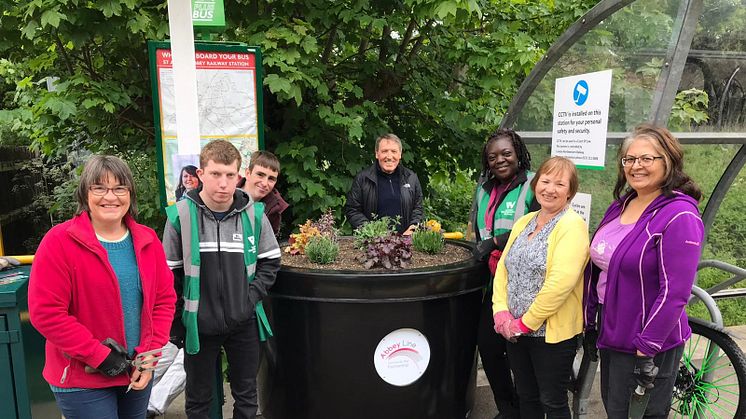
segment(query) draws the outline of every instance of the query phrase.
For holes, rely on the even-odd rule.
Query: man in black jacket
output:
[[[373,219],[374,215],[379,218],[386,216],[393,218],[399,217],[398,232],[407,235],[411,234],[417,224],[422,221],[423,211],[423,196],[421,186],[417,175],[411,170],[399,164],[402,152],[402,142],[395,134],[385,134],[377,138],[375,151],[377,162],[357,174],[347,195],[347,201],[345,207],[345,213],[353,228],[357,228],[364,223]]]

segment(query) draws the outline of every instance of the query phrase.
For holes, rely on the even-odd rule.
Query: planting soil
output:
[[[309,261],[305,255],[292,255],[284,251],[287,244],[282,245],[283,252],[282,257],[282,265],[297,268],[324,270],[347,271],[375,271],[392,272],[384,268],[380,268],[366,269],[361,262],[357,260],[364,252],[354,247],[354,241],[352,237],[341,237],[339,240],[340,250],[336,261],[329,264],[319,264]],[[413,249],[409,267],[400,271],[404,271],[421,268],[446,265],[461,262],[472,257],[471,253],[467,248],[452,244],[447,241],[444,249],[441,253],[433,255],[419,252]]]

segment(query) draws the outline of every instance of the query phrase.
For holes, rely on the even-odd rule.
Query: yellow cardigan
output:
[[[522,319],[523,323],[532,330],[536,330],[546,321],[546,331],[545,342],[550,343],[559,343],[581,333],[583,326],[582,300],[583,296],[583,272],[589,258],[589,242],[588,229],[583,219],[570,207],[557,223],[548,237],[547,266],[544,284]],[[522,217],[515,223],[504,251],[497,265],[493,288],[493,313],[508,310],[507,295],[508,272],[505,266],[505,257],[509,252],[514,241],[539,212],[532,212]]]

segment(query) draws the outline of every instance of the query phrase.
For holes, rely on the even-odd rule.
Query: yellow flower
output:
[[[432,231],[436,232],[440,232],[441,230],[441,226],[439,222],[435,220],[431,219],[426,222],[426,226]]]

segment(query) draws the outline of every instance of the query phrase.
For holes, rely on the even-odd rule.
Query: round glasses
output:
[[[118,186],[111,188],[106,187],[102,185],[93,185],[89,187],[89,191],[96,196],[103,196],[107,194],[110,189],[114,195],[119,196],[123,196],[128,195],[130,191],[127,186]]]
[[[633,166],[635,162],[639,162],[640,167],[648,167],[652,165],[656,159],[663,159],[663,156],[658,156],[642,155],[644,156],[636,157],[630,156],[626,156],[621,159],[621,163],[623,167],[629,167]]]

